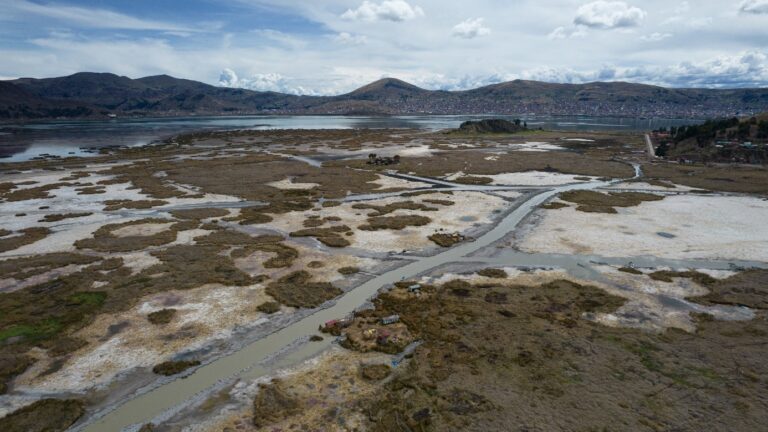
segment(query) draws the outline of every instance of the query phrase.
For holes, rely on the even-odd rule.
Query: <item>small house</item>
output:
[[[399,322],[400,318],[399,315],[390,315],[392,316],[388,316],[381,319],[381,323],[384,325],[388,325],[393,324]]]
[[[384,330],[380,330],[376,339],[377,344],[381,345],[385,345],[389,342],[391,334],[388,331]]]

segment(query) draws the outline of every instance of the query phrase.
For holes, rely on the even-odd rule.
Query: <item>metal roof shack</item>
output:
[[[399,315],[390,315],[392,316],[383,317],[380,322],[384,325],[388,325],[393,324],[399,322],[400,318]]]

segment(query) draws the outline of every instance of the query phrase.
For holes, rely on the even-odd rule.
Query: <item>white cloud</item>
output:
[[[580,6],[573,22],[577,25],[581,25],[592,28],[605,29],[635,27],[639,25],[648,14],[640,8],[628,5],[626,2],[618,1],[609,1],[599,0]]]
[[[258,74],[254,74],[247,78],[239,78],[235,71],[225,68],[220,75],[218,85],[222,87],[235,88],[242,88],[250,90],[266,92],[268,91],[299,95],[318,95],[319,93],[314,90],[295,85],[288,79],[277,73]]]
[[[756,14],[768,14],[768,0],[745,0],[740,4],[739,10],[741,13]]]
[[[595,71],[542,67],[523,71],[515,78],[566,83],[582,83],[596,81],[623,81],[643,83],[672,87],[706,87],[711,88],[734,87],[764,87],[768,85],[768,50],[750,50],[730,56],[722,56],[697,62],[684,62],[670,66],[653,66],[625,67],[606,65]]]
[[[455,91],[466,90],[518,79],[560,83],[578,84],[599,81],[622,81],[651,84],[670,87],[697,87],[718,88],[741,87],[763,87],[768,85],[768,51],[752,50],[729,56],[722,56],[697,62],[684,62],[669,66],[650,66],[626,67],[607,64],[595,70],[551,67],[536,67],[516,72],[497,72],[481,75],[452,76],[424,71],[418,73],[403,71],[340,68],[336,71],[341,75],[340,85],[327,85],[323,87],[310,89],[295,85],[280,74],[255,75],[247,79],[240,79],[232,70],[224,69],[218,85],[264,91],[277,91],[294,94],[328,95],[344,93],[383,77],[394,76],[426,89]]]
[[[347,45],[362,45],[367,43],[367,37],[364,35],[357,35],[346,32],[342,32],[333,36],[333,40],[339,43]]]
[[[3,1],[2,8],[9,8],[18,12],[42,16],[59,20],[69,23],[94,28],[130,30],[147,30],[188,33],[197,32],[202,30],[170,23],[151,20],[146,20],[104,9],[34,3],[24,0],[17,0],[7,3]]]
[[[414,19],[425,15],[422,8],[418,6],[413,6],[403,0],[385,0],[379,4],[366,0],[356,9],[348,9],[341,17],[346,20],[361,21],[387,21],[400,22]]]
[[[470,18],[454,26],[452,30],[452,36],[468,39],[472,39],[481,36],[487,35],[491,33],[491,29],[483,25],[483,18],[470,19]]]
[[[641,36],[640,40],[647,42],[658,42],[669,38],[673,36],[673,34],[669,33],[663,33],[655,32],[648,35]]]
[[[111,72],[136,78],[161,73],[216,84],[224,66],[239,73],[235,84],[264,89],[327,94],[344,93],[384,76],[394,76],[427,88],[462,89],[518,78],[571,82],[612,79],[679,86],[768,86],[759,57],[742,59],[734,53],[752,51],[765,52],[763,15],[736,14],[742,0],[727,0],[731,11],[723,0],[689,0],[690,11],[683,12],[682,0],[623,0],[649,12],[639,28],[617,29],[607,37],[603,31],[572,23],[579,6],[594,0],[560,0],[556,2],[503,2],[488,0],[447,4],[440,0],[405,0],[413,7],[418,4],[429,19],[418,19],[396,26],[340,18],[348,8],[357,9],[364,0],[240,0],[235,10],[227,9],[228,2],[210,4],[211,16],[238,14],[220,33],[196,32],[183,39],[165,35],[171,30],[129,31],[94,31],[93,25],[59,20],[18,10],[15,4],[26,4],[24,0],[0,0],[0,76],[58,77],[80,71]],[[490,43],[458,43],[451,31],[458,22],[484,16],[484,25],[493,29],[485,38]],[[197,27],[187,14],[172,17],[151,13],[134,17],[162,22],[162,27]],[[253,31],[246,14],[264,14],[265,3],[279,18],[266,27],[281,31]],[[499,43],[528,47],[524,56],[498,55]],[[83,5],[73,0],[25,0],[45,7]],[[129,15],[136,13],[121,3],[111,2],[108,10]],[[653,33],[675,35],[659,41]],[[578,35],[587,37],[589,43],[579,43]],[[706,63],[725,56],[717,65]],[[665,25],[665,20],[675,17],[680,19]],[[384,0],[369,0],[380,7]],[[697,69],[704,65],[716,72]],[[739,71],[751,70],[752,76]]]
[[[299,49],[305,47],[306,43],[301,39],[286,33],[277,30],[269,29],[258,29],[251,32],[264,38],[293,49]]]
[[[554,30],[546,37],[551,40],[567,39],[586,36],[587,32],[585,28],[581,26],[576,26],[572,28],[560,27],[554,28]]]

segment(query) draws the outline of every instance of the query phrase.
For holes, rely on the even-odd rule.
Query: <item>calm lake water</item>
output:
[[[0,125],[0,161],[24,161],[43,154],[63,156],[89,155],[82,150],[109,146],[141,146],[179,133],[208,130],[256,129],[340,129],[363,128],[400,128],[437,129],[456,128],[463,121],[487,117],[512,119],[516,116],[406,116],[384,117],[316,116],[241,116],[237,117],[204,117],[119,119],[107,121],[63,121],[40,123]],[[696,123],[698,120],[664,119],[643,119],[577,116],[518,116],[528,122],[529,127],[557,130],[578,131],[601,130],[640,131]]]

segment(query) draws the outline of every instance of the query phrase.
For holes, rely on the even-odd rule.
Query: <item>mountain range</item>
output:
[[[563,84],[516,80],[463,91],[427,90],[394,78],[381,79],[349,93],[336,96],[305,96],[220,87],[164,75],[133,79],[112,74],[83,72],[64,77],[39,79],[25,78],[0,82],[0,121],[66,118],[142,117],[209,115],[283,114],[302,115],[323,115],[514,114],[618,116],[635,117],[702,118],[749,115],[768,110],[768,88],[738,89],[672,89],[649,85],[620,82],[599,82],[583,84]]]

